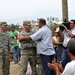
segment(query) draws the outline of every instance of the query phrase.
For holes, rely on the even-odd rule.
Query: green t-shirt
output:
[[[11,31],[8,33],[10,37],[15,36],[18,32],[18,30],[16,30],[13,32]],[[19,46],[19,44],[18,44],[16,39],[12,39],[12,41],[14,44],[14,46]]]

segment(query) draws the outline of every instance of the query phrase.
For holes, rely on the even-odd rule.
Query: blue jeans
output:
[[[13,52],[13,58],[14,62],[18,62],[19,50],[19,46],[15,46],[17,47],[14,47]]]
[[[66,65],[66,64],[71,61],[70,60],[70,59],[67,52],[67,49],[63,49],[62,56],[62,65],[64,69]]]
[[[51,63],[52,61],[53,59],[54,61],[54,55],[46,55],[40,54],[43,67],[43,68],[45,75],[55,75],[55,72],[52,70],[47,66],[48,62]]]

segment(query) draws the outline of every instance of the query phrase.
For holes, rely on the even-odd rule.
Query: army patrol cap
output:
[[[26,24],[31,26],[31,22],[28,20],[24,21],[23,20],[23,25]]]
[[[0,26],[1,25],[7,26],[7,23],[5,22],[0,22]]]

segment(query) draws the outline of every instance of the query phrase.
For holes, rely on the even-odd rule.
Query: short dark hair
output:
[[[75,24],[75,20],[73,19],[69,21],[73,21],[74,25]]]
[[[42,18],[38,20],[40,21],[39,22],[45,25],[46,25],[46,20]]]
[[[12,24],[10,28],[10,29],[15,28],[15,25]]]
[[[69,49],[71,53],[71,54],[75,56],[75,38],[70,38],[72,39],[68,42],[67,46]]]

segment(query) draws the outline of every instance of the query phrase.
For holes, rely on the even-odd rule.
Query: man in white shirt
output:
[[[66,64],[70,61],[70,58],[68,56],[66,48],[67,50],[67,44],[70,39],[75,37],[75,20],[70,20],[69,30],[64,24],[63,27],[65,28],[63,32],[60,31],[61,38],[63,42],[63,47],[62,60],[62,64],[63,68],[64,68]]]
[[[46,23],[45,19],[39,19],[38,25],[39,29],[37,32],[30,36],[25,37],[21,36],[19,39],[20,41],[25,40],[30,40],[37,41],[37,46],[36,44],[37,50],[37,54],[40,54],[41,58],[44,71],[45,75],[55,75],[54,72],[53,70],[52,72],[52,70],[48,68],[47,63],[50,62],[51,63],[54,58],[55,51],[54,51],[53,47],[52,38],[52,34],[50,30],[46,25]]]
[[[69,58],[70,56],[71,62],[67,63],[67,66],[66,64],[64,71],[61,64],[59,64],[54,60],[51,65],[51,63],[48,63],[49,68],[53,69],[54,71],[55,69],[56,75],[74,75],[75,75],[75,38],[73,38],[68,42],[67,46],[67,48],[68,46],[67,51]],[[62,74],[61,73],[62,71]]]

